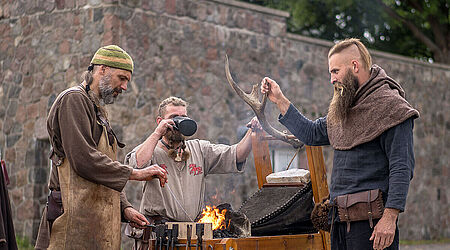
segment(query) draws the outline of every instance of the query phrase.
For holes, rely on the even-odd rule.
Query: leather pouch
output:
[[[51,222],[52,222],[61,215],[62,215],[64,211],[62,202],[61,193],[60,191],[51,191],[50,195],[48,196],[47,207],[47,220]]]
[[[373,229],[373,220],[381,218],[383,213],[384,208],[382,196],[382,192],[378,189],[373,190],[365,191],[352,194],[343,195],[336,197],[335,204],[337,205],[339,218],[341,222],[347,222],[347,232],[351,231],[350,230],[350,222],[357,221],[365,220],[369,220],[370,226]]]

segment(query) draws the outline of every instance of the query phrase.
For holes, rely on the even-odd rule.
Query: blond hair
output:
[[[159,104],[158,113],[159,116],[162,117],[164,116],[166,111],[166,107],[169,105],[178,106],[182,106],[187,108],[189,105],[189,103],[177,97],[172,96],[170,97],[169,97],[164,100]]]
[[[365,46],[359,39],[355,38],[348,38],[346,39],[341,41],[336,44],[329,50],[328,57],[329,58],[333,55],[339,53],[353,45],[357,46],[363,65],[366,70],[369,70],[372,65],[372,59],[370,54],[368,50]]]

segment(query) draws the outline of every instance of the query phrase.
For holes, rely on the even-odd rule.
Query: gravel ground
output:
[[[400,245],[399,249],[402,250],[449,250],[450,248],[450,243],[440,243],[442,244],[436,243],[438,244],[433,244],[415,245]]]

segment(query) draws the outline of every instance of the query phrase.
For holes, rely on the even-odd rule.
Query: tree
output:
[[[350,37],[357,37],[367,44],[369,48],[410,56],[426,61],[450,64],[450,28],[449,3],[445,0],[332,0],[241,0],[247,2],[287,11],[292,15],[288,20],[288,30],[293,33],[335,41]]]

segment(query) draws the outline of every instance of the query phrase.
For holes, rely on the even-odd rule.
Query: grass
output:
[[[19,250],[33,250],[34,248],[31,244],[29,239],[27,237],[17,236],[16,234],[16,242]]]
[[[434,244],[443,244],[450,243],[450,238],[442,238],[444,239],[432,240],[400,240],[400,244],[403,245],[417,245]]]

